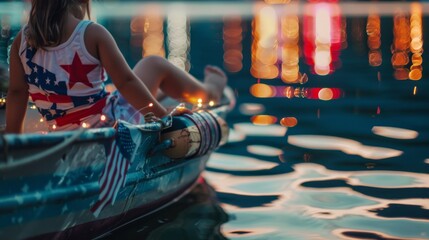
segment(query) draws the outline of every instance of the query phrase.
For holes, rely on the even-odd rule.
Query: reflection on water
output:
[[[152,4],[108,2],[110,4],[95,3],[97,20],[111,31],[131,66],[143,56],[154,55],[165,56],[177,66],[201,78],[205,64],[222,65],[229,74],[229,82],[237,97],[237,107],[227,118],[231,127],[230,142],[212,155],[204,175],[210,186],[199,185],[193,194],[157,214],[134,223],[108,237],[114,239],[124,235],[132,239],[143,238],[237,239],[429,239],[429,104],[429,76],[423,64],[428,57],[424,50],[428,32],[424,27],[428,22],[428,3],[388,2],[337,2],[268,0],[251,2],[201,2]],[[1,30],[0,63],[6,64],[7,49],[20,27],[22,4],[6,8],[0,7]],[[216,191],[207,194],[209,187]]]
[[[224,202],[223,207],[233,218],[222,227],[225,236],[234,237],[234,232],[247,230],[249,238],[272,239],[270,236],[276,235],[273,239],[332,239],[336,236],[349,235],[354,231],[370,234],[377,234],[387,236],[394,236],[398,239],[411,238],[421,239],[427,237],[429,227],[428,216],[429,179],[426,174],[420,174],[404,172],[372,171],[330,171],[318,164],[295,164],[293,172],[282,174],[259,176],[237,176],[226,173],[207,173],[206,177],[209,183],[214,186],[220,195],[220,201]],[[234,202],[227,198],[238,192],[242,200],[248,200],[243,204],[238,199]],[[247,206],[250,202],[259,202],[259,206]],[[217,158],[211,160],[217,161]]]
[[[220,230],[220,226],[228,220],[228,216],[219,205],[213,190],[202,178],[195,188],[189,194],[173,205],[157,212],[156,216],[149,217],[137,220],[130,224],[124,229],[116,230],[103,239],[195,239],[199,239],[203,240],[210,239],[225,239]]]
[[[338,150],[342,151],[347,154],[352,155],[358,155],[364,158],[376,160],[395,157],[402,155],[403,152],[398,150],[387,148],[382,147],[366,146],[356,141],[352,140],[335,137],[328,136],[296,135],[292,135],[294,136],[289,136],[288,141],[289,144],[301,147],[313,149],[332,150]]]
[[[400,139],[413,139],[417,138],[418,134],[419,133],[413,130],[404,129],[400,128],[390,127],[374,126],[372,129],[372,131],[374,134],[386,137]]]

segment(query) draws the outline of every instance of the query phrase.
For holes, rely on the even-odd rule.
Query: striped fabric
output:
[[[127,172],[130,164],[130,161],[124,157],[121,153],[116,140],[113,140],[110,146],[111,150],[109,155],[107,156],[107,160],[104,171],[101,176],[99,181],[100,187],[100,193],[98,201],[94,204],[91,210],[97,218],[101,211],[109,202],[113,205],[115,201],[120,188],[124,186]]]
[[[135,142],[139,142],[139,138],[142,134],[136,129],[130,129],[123,122],[119,122],[118,125],[116,137],[109,146],[108,144],[106,151],[107,155],[107,159],[104,170],[99,180],[100,194],[97,202],[90,209],[97,218],[100,213],[108,203],[113,205],[121,188],[125,186],[126,180],[126,175],[132,159],[135,154],[136,146],[137,146]]]

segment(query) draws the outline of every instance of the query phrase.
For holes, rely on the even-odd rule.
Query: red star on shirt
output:
[[[77,52],[75,54],[71,65],[60,65],[65,71],[69,73],[69,88],[71,89],[75,84],[79,82],[89,87],[93,87],[92,83],[90,83],[87,74],[92,71],[92,70],[98,66],[97,64],[82,64],[82,63]]]

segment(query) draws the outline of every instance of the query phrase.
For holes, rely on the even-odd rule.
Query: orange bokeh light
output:
[[[280,122],[281,125],[287,127],[293,127],[297,125],[298,124],[298,120],[294,117],[285,117],[281,119]]]
[[[422,77],[422,71],[419,69],[414,69],[409,72],[409,76],[408,76],[410,80],[420,80]]]
[[[276,91],[274,87],[268,85],[266,84],[258,83],[253,85],[252,85],[250,89],[250,93],[255,97],[262,98],[267,98],[272,97],[276,95]]]
[[[267,115],[256,115],[252,117],[251,118],[251,122],[256,125],[271,125],[277,122],[277,118],[275,116]]]

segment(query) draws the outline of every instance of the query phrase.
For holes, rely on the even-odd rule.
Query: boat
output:
[[[229,128],[225,120],[226,115],[234,106],[233,94],[224,94],[222,104],[215,106],[204,106],[197,109],[191,114],[164,118],[160,121],[148,122],[139,126],[120,121],[113,127],[103,128],[83,128],[74,131],[15,134],[0,134],[0,239],[91,239],[99,237],[136,219],[146,216],[175,202],[191,190],[204,169],[211,153],[227,141]]]

